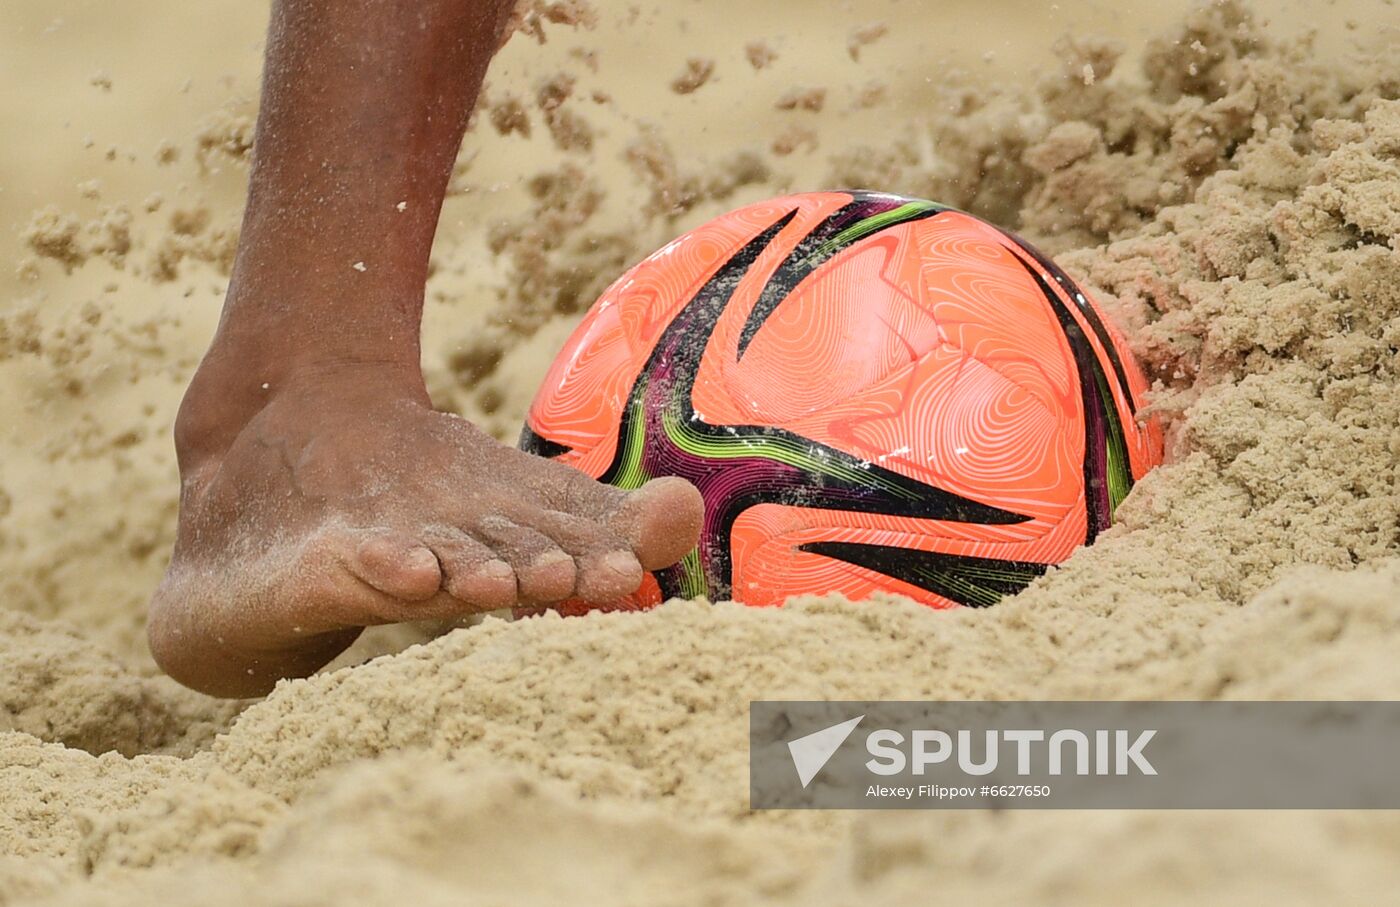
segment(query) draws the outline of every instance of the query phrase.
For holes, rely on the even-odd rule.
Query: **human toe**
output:
[[[693,549],[698,541],[704,514],[703,500],[698,490],[690,483],[677,477],[662,477],[648,482],[640,488],[628,494],[609,521],[609,525],[620,535],[628,540],[640,565],[647,570],[661,569],[677,562]]]
[[[364,536],[358,543],[349,564],[350,569],[358,578],[386,595],[407,601],[423,601],[435,595],[442,584],[442,573],[437,557],[421,540],[411,534],[392,531],[372,531]]]
[[[473,535],[492,549],[500,559],[509,565],[515,576],[518,603],[548,604],[566,599],[573,593],[576,576],[574,559],[545,534],[528,526],[523,526],[503,517],[495,516],[481,519],[472,530]]]
[[[477,611],[485,611],[509,607],[517,601],[517,585],[514,570],[487,545],[458,530],[446,530],[430,534],[428,541],[441,566],[443,575],[442,587],[450,596]]]

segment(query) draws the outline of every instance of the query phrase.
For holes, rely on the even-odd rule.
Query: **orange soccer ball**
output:
[[[758,203],[724,215],[670,243],[616,281],[590,310],[554,363],[529,412],[521,446],[626,489],[663,474],[685,477],[701,489],[706,518],[698,547],[677,566],[654,573],[635,596],[612,607],[646,607],[671,596],[729,598],[755,605],[779,604],[792,594],[838,592],[857,599],[878,591],[900,593],[935,607],[986,606],[1019,589],[1110,525],[1116,507],[1137,480],[1161,460],[1161,430],[1135,418],[1147,382],[1113,325],[1063,271],[1019,238],[960,211],[922,200],[857,191],[802,194]]]

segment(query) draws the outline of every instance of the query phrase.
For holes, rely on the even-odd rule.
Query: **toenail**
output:
[[[613,551],[601,557],[601,566],[614,573],[622,575],[630,574],[639,570],[640,566],[635,556],[629,552],[621,551]]]
[[[513,573],[512,569],[505,561],[498,559],[493,559],[482,564],[479,569],[479,575],[484,578],[493,579],[502,579],[510,577]]]
[[[545,552],[539,555],[531,562],[531,566],[536,567],[546,567],[551,566],[572,560],[571,556],[561,550],[556,549],[554,550]]]
[[[405,566],[411,569],[427,569],[438,565],[437,556],[429,549],[420,546],[409,551],[405,557]]]

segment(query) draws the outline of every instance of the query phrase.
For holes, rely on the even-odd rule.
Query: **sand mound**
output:
[[[951,695],[959,686],[942,644],[927,650],[908,642],[909,634],[939,632],[938,616],[892,602],[857,605],[827,601],[765,611],[675,603],[648,617],[601,615],[559,625],[558,619],[484,625],[355,669],[285,687],[248,712],[207,758],[97,758],[29,741],[5,753],[5,764],[25,763],[35,800],[63,797],[82,805],[76,823],[24,803],[30,824],[47,820],[45,839],[30,843],[40,868],[56,881],[75,864],[94,878],[55,903],[157,903],[199,889],[211,903],[283,902],[329,905],[351,896],[367,903],[454,902],[466,888],[488,903],[847,903],[872,897],[924,903],[1042,899],[1117,904],[1127,889],[1148,903],[1171,903],[1207,885],[1218,898],[1244,897],[1267,885],[1275,903],[1312,903],[1324,895],[1370,900],[1395,883],[1400,824],[1391,814],[1276,814],[1265,824],[1249,814],[932,814],[916,815],[746,814],[743,751],[748,697],[763,695]],[[1215,622],[1209,642],[1173,653],[1174,688],[1158,683],[1154,694],[1206,696],[1225,690],[1242,698],[1395,695],[1400,677],[1392,656],[1400,628],[1392,603],[1400,587],[1400,559],[1345,575],[1315,568]],[[988,658],[968,686],[977,694],[1008,672]],[[1072,658],[1034,660],[1040,672],[1091,674]],[[1119,673],[1108,668],[1086,692],[1111,697]],[[1028,629],[996,632],[1011,657]],[[978,633],[963,640],[985,655],[995,647]]]
[[[1171,462],[1143,480],[1120,510],[1121,524],[1017,597],[985,611],[931,612],[897,600],[800,599],[779,610],[675,601],[653,612],[486,623],[277,690],[246,709],[205,699],[153,676],[134,629],[169,530],[175,487],[162,435],[202,335],[161,300],[150,318],[84,315],[84,307],[17,304],[0,313],[0,368],[79,443],[14,462],[37,471],[80,462],[96,473],[47,506],[95,515],[64,534],[21,494],[23,480],[0,474],[0,553],[8,611],[0,627],[0,904],[51,894],[53,903],[130,904],[198,899],[211,903],[461,903],[576,903],[1173,902],[1208,891],[1217,899],[1378,900],[1400,881],[1400,819],[1389,814],[931,813],[907,816],[747,812],[747,703],[754,698],[1400,698],[1400,225],[1400,66],[1393,54],[1322,60],[1308,43],[1274,42],[1238,5],[1205,8],[1150,46],[1130,73],[1112,43],[1081,38],[1059,45],[1062,68],[1025,92],[926,86],[927,132],[872,149],[823,137],[820,162],[836,180],[935,197],[1009,224],[1047,247],[1112,306],[1157,383],[1153,406],[1170,425]],[[652,244],[719,209],[786,188],[781,154],[729,150],[703,168],[640,128],[629,151],[646,205],[616,215],[577,146],[529,187],[534,209],[437,250],[430,319],[441,319],[487,247],[501,270],[500,305],[428,342],[427,367],[438,399],[505,432],[514,429],[543,364],[591,295]],[[46,212],[33,250],[77,271],[114,264],[101,235]],[[129,222],[125,263],[213,227],[151,216]],[[523,26],[539,35],[577,11],[569,4],[533,4]],[[120,277],[131,292],[163,293],[171,272],[147,265]],[[112,576],[112,598],[84,597],[83,563]],[[718,64],[686,101],[720,90],[729,70]],[[553,82],[546,113],[582,103]],[[208,145],[236,162],[247,147],[233,140]],[[506,134],[535,112],[512,106]],[[97,506],[114,480],[119,504]]]
[[[228,703],[220,707],[165,678],[137,676],[120,660],[73,629],[56,622],[42,622],[21,614],[0,611],[0,661],[7,667],[0,683],[0,731],[21,731],[94,754],[114,751],[129,756],[145,753],[171,753],[187,755],[209,743],[239,711],[239,703]]]

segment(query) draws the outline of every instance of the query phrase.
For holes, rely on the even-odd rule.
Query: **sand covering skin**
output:
[[[256,705],[215,703],[157,677],[139,651],[139,607],[65,597],[63,575],[79,555],[27,530],[15,485],[0,496],[4,602],[0,631],[0,902],[279,904],[630,904],[964,902],[1174,903],[1195,892],[1281,903],[1380,899],[1400,881],[1400,817],[1384,813],[1090,813],[748,814],[747,701],[757,698],[1400,698],[1400,61],[1393,55],[1319,62],[1306,44],[1272,44],[1236,5],[1204,9],[1149,47],[1139,72],[1112,74],[1119,52],[1105,41],[1062,43],[1063,70],[1018,95],[966,94],[956,114],[932,114],[935,160],[914,144],[829,148],[832,182],[934,197],[1011,226],[1051,251],[1113,309],[1158,385],[1153,406],[1169,424],[1170,462],[1142,481],[1119,511],[1122,524],[1015,598],[987,611],[932,612],[898,601],[798,600],[780,610],[675,601],[650,614],[482,623],[352,668],[282,685]],[[435,397],[504,431],[517,422],[551,346],[601,286],[658,239],[727,206],[783,190],[760,153],[730,159],[727,172],[689,174],[654,134],[633,149],[654,202],[644,226],[600,223],[587,208],[600,188],[577,167],[538,177],[535,212],[496,227],[490,241],[508,285],[482,345],[427,355]],[[186,332],[20,302],[0,317],[0,349],[34,413],[67,423],[80,451],[52,459],[123,476],[123,522],[95,535],[83,556],[114,569],[168,545],[176,488],[164,471],[126,459],[143,416],[139,391],[154,373],[177,389],[200,347]],[[133,293],[179,253],[218,264],[214,227],[131,235],[116,253],[109,231],[50,212],[35,219],[30,248],[68,268],[94,255],[140,257]],[[96,356],[132,380],[88,382],[82,365]],[[233,126],[204,153],[246,155]],[[454,249],[438,253],[450,277]]]

